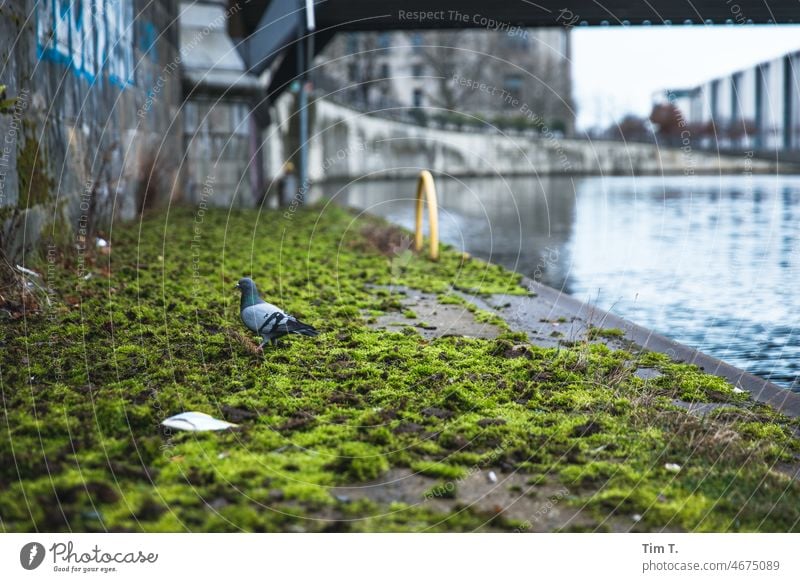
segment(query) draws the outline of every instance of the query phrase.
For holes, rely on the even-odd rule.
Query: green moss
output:
[[[336,451],[336,461],[328,466],[346,481],[365,481],[375,479],[388,469],[388,463],[381,450],[364,443],[354,442],[341,444]]]
[[[401,285],[437,294],[441,302],[471,305],[450,291],[455,287],[486,293],[524,293],[517,276],[445,248],[438,263],[413,254],[401,268],[367,241],[349,212],[333,207],[300,209],[288,220],[279,214],[237,210],[196,212],[180,207],[131,225],[114,225],[111,253],[88,265],[93,277],[77,281],[71,269],[42,269],[52,290],[53,309],[0,326],[4,434],[0,442],[0,516],[5,531],[375,531],[431,531],[514,530],[516,520],[459,505],[459,483],[478,468],[526,474],[531,483],[559,482],[571,492],[563,501],[587,513],[581,518],[589,529],[640,513],[639,529],[796,531],[800,522],[800,489],[774,467],[798,454],[797,423],[734,392],[728,383],[656,353],[634,354],[587,342],[547,350],[528,344],[526,334],[505,329],[495,341],[450,336],[427,340],[416,334],[369,329],[365,318],[399,308],[399,301],[384,286]],[[244,274],[253,276],[267,297],[322,330],[317,338],[292,337],[258,355],[239,318],[233,283]],[[166,434],[158,425],[165,417],[187,410],[202,411],[239,424],[235,432]],[[389,492],[409,471],[431,481],[423,489],[436,503],[410,504],[392,500]],[[671,404],[675,397],[727,404],[702,420]],[[658,368],[662,375],[646,382],[632,374],[639,367]],[[338,495],[336,487],[364,487],[382,493]],[[666,462],[682,465],[678,474],[663,469]]]
[[[425,492],[424,497],[426,499],[453,499],[457,498],[457,484],[453,481],[446,481],[448,482],[439,483]]]
[[[12,113],[17,103],[18,99],[17,97],[5,99],[3,96],[5,92],[5,85],[0,85],[0,114],[8,114]]]
[[[412,464],[411,469],[423,475],[439,478],[455,480],[463,478],[466,474],[466,471],[463,467],[455,466],[445,463],[432,461],[420,461]]]
[[[607,338],[611,339],[616,338],[620,338],[624,337],[625,333],[623,330],[616,328],[603,328],[593,327],[588,330],[587,336],[591,339],[602,338]],[[560,318],[559,321],[562,319],[564,318]]]
[[[75,239],[72,228],[63,213],[58,209],[54,209],[52,216],[54,217],[50,222],[43,224],[41,231],[41,236],[46,240],[49,245],[53,245],[58,251],[69,254],[70,246]]]

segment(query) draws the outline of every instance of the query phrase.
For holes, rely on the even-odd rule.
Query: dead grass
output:
[[[362,248],[357,250],[377,250],[382,254],[391,257],[396,256],[406,250],[412,249],[413,245],[410,236],[398,227],[390,224],[380,223],[368,223],[361,229],[362,239],[355,243]]]

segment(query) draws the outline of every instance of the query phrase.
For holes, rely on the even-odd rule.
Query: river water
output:
[[[448,179],[436,178],[440,207],[440,239],[474,255],[513,269],[793,390],[800,392],[800,176],[635,177],[529,177]],[[374,180],[323,184],[316,192],[344,205],[366,210],[413,230],[414,221],[414,180]]]

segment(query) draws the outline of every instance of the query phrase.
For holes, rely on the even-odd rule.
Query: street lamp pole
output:
[[[299,125],[299,185],[303,199],[309,187],[308,156],[309,124],[308,113],[308,96],[309,86],[308,73],[314,54],[314,33],[316,26],[314,0],[305,0],[305,17],[304,24],[301,28],[296,48],[297,54],[299,89],[298,93]]]

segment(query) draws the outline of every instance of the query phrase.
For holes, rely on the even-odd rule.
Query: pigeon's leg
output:
[[[263,352],[263,349],[264,347],[270,340],[266,338],[264,338],[260,345],[257,347],[257,351],[259,352]]]
[[[278,340],[279,339],[275,338],[271,340],[270,340],[273,347],[277,348],[278,344]]]

